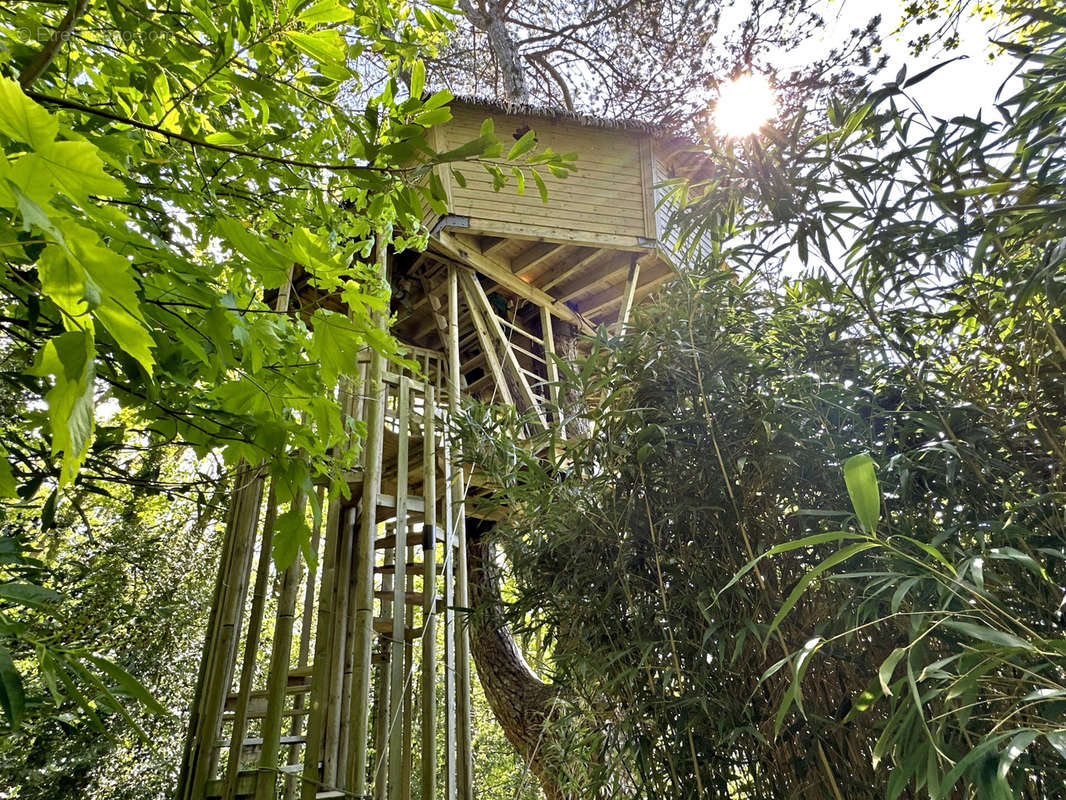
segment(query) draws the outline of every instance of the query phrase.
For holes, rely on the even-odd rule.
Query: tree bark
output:
[[[467,544],[471,605],[474,610],[470,618],[471,646],[481,684],[494,714],[511,745],[516,749],[538,780],[547,800],[571,800],[560,784],[560,773],[554,761],[554,751],[545,735],[544,724],[551,710],[551,703],[558,693],[558,687],[540,680],[525,661],[503,617],[503,606],[500,594],[500,575],[491,538],[492,523],[469,519]]]
[[[516,43],[507,28],[504,18],[506,4],[479,2],[475,5],[471,0],[459,0],[459,6],[466,15],[471,24],[485,32],[500,69],[505,97],[510,101],[516,103],[528,103],[529,97],[524,65]]]

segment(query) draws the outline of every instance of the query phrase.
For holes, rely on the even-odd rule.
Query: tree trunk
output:
[[[499,572],[491,539],[492,523],[469,519],[467,545],[472,613],[470,621],[471,645],[480,681],[489,703],[509,742],[518,752],[538,779],[547,800],[568,800],[569,796],[560,785],[557,765],[553,763],[554,753],[544,735],[544,723],[551,709],[551,702],[558,693],[557,687],[540,680],[525,661],[503,617]]]
[[[505,97],[510,101],[516,103],[527,103],[529,99],[524,66],[516,43],[507,28],[504,18],[506,11],[505,4],[489,3],[478,3],[476,7],[470,0],[459,0],[459,7],[463,10],[471,24],[485,32],[500,69]]]

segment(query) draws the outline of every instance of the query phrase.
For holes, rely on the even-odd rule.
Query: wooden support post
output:
[[[473,800],[472,762],[470,644],[468,624],[465,620],[455,626],[456,684],[456,712],[457,800]],[[456,537],[457,558],[455,599],[460,608],[469,608],[469,594],[464,505],[465,493],[462,469],[455,469],[450,490],[452,496],[453,530]],[[449,410],[456,416],[459,410],[459,381],[457,271],[455,265],[449,265]]]
[[[320,769],[324,747],[324,732],[328,707],[328,688],[331,677],[331,634],[334,624],[333,618],[339,611],[335,605],[336,572],[341,535],[341,503],[337,500],[330,502],[327,516],[322,573],[319,595],[311,691],[310,710],[307,726],[303,776],[301,792],[302,800],[314,800],[321,778]]]
[[[340,770],[342,727],[346,722],[345,684],[348,661],[349,612],[352,590],[353,551],[357,521],[355,509],[346,509],[342,512],[334,598],[335,606],[329,656],[331,662],[324,736],[322,780],[326,786],[341,786],[345,777]]]
[[[367,434],[362,499],[356,550],[357,569],[355,590],[356,612],[356,627],[354,639],[353,668],[349,722],[351,726],[347,789],[356,796],[366,795],[368,732],[370,707],[373,625],[375,540],[377,528],[377,497],[380,492],[385,408],[384,357],[374,348],[367,370],[367,389],[364,402],[367,409]],[[387,280],[387,248],[383,236],[379,231],[377,250],[378,279]],[[383,327],[385,323],[384,315],[379,312],[375,317],[375,323]]]
[[[274,800],[276,795],[277,775],[276,771],[280,748],[280,739],[289,673],[296,603],[302,576],[302,559],[298,554],[293,563],[286,568],[281,577],[277,616],[266,687],[267,707],[261,730],[263,744],[259,761],[259,774],[256,786],[256,800]],[[306,496],[300,490],[292,502],[292,507],[299,513],[305,513]]]
[[[243,614],[244,603],[263,486],[262,468],[243,465],[237,470],[209,622],[179,780],[177,795],[178,800],[203,800],[207,783],[214,773],[215,745],[220,731],[223,708],[230,686]]]
[[[555,348],[551,314],[547,307],[540,307],[540,316],[547,374],[549,382],[549,396],[555,418],[558,419],[559,407],[559,375],[558,366],[555,360]]]
[[[474,274],[464,271],[459,275],[476,327],[478,323],[478,316],[482,317],[482,324],[487,323],[490,334],[489,338],[494,337],[502,350],[504,358],[515,377],[523,399],[537,415],[543,425],[545,422],[542,405],[535,396],[518,361],[516,356],[484,291]],[[485,355],[491,353],[491,344]],[[507,386],[505,380],[500,388]]]
[[[454,573],[455,547],[451,490],[453,470],[451,459],[451,447],[447,435],[442,437],[443,465],[443,479],[446,487],[442,497],[442,516],[445,532],[443,588],[444,586],[444,682],[445,760],[445,800],[455,800],[457,775],[456,760],[457,753],[456,740],[456,654]]]
[[[635,291],[639,280],[640,270],[640,265],[637,255],[633,254],[619,312],[618,321],[618,334],[624,333],[633,304]]]
[[[388,725],[390,704],[389,695],[389,667],[387,658],[378,668],[376,684],[374,745],[375,755],[373,765],[373,800],[387,800],[388,774]],[[394,587],[392,572],[384,572],[382,576],[382,598],[389,598]],[[384,551],[383,565],[395,565],[395,551],[391,548]],[[381,609],[383,616],[391,616],[391,600],[383,599]],[[381,650],[383,655],[389,652],[389,644],[384,642]]]
[[[309,664],[311,639],[311,627],[314,621],[315,580],[317,576],[315,571],[309,569],[306,573],[306,581],[301,612],[301,622],[297,661],[297,669],[304,670]],[[294,712],[290,729],[290,736],[297,737],[302,732],[305,713],[298,713],[305,708],[305,694],[298,694],[293,701]],[[322,525],[321,514],[316,514],[312,529],[311,552],[319,555],[320,551]],[[294,800],[299,792],[299,778],[291,772],[286,782],[284,800]],[[291,745],[288,762],[291,765],[299,764],[297,745]],[[325,486],[320,486],[317,491],[318,509],[322,509],[325,495]]]
[[[389,800],[402,800],[402,788],[404,784],[403,713],[406,693],[405,668],[406,613],[407,571],[406,573],[408,525],[407,511],[409,458],[410,379],[401,375],[399,389],[396,494],[396,519],[395,542],[396,558],[394,592],[392,604],[392,635],[390,645],[389,777]]]
[[[255,671],[266,598],[267,588],[271,570],[271,552],[273,532],[277,514],[275,488],[272,480],[267,499],[267,513],[260,540],[255,583],[237,692],[222,796],[224,800],[235,800],[244,739],[247,727],[249,702]]]
[[[487,324],[467,289],[464,282],[463,293],[466,298],[471,320],[477,334],[480,345],[503,402],[508,405],[514,405],[514,399],[512,395]]]
[[[428,378],[424,388],[424,409],[423,450],[424,468],[423,487],[424,509],[422,546],[425,569],[423,580],[423,620],[421,694],[421,800],[436,800],[436,604],[437,591],[436,570],[436,446],[436,401],[434,387]]]
[[[413,735],[414,678],[415,671],[414,658],[414,640],[405,632],[414,628],[414,605],[407,602],[405,615],[404,658],[404,688],[402,714],[402,759],[400,793],[400,800],[411,800],[411,784],[413,761],[412,743]],[[411,572],[407,572],[407,596],[415,595],[415,575]],[[416,549],[409,536],[407,552],[409,561],[414,562]],[[436,576],[423,572],[423,579],[431,579]]]

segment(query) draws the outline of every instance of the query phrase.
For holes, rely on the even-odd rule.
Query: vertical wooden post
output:
[[[456,626],[456,724],[458,765],[457,794],[459,800],[473,800],[471,722],[470,709],[471,689],[469,627],[465,620]],[[457,538],[456,601],[462,609],[469,608],[469,595],[464,504],[465,494],[462,469],[455,469],[451,487],[454,522],[453,527]],[[449,334],[449,410],[457,416],[459,409],[460,370],[458,340],[458,278],[456,265],[448,264]]]
[[[331,662],[329,666],[330,674],[324,736],[322,782],[328,786],[338,786],[344,778],[338,773],[339,747],[342,719],[347,703],[342,706],[346,663],[346,640],[348,636],[348,608],[352,585],[353,550],[355,536],[356,514],[355,509],[345,509],[342,514],[334,596],[335,608],[329,655]]]
[[[633,253],[632,258],[624,291],[618,319],[618,335],[624,333],[627,324],[634,300],[634,296],[637,284],[639,280],[640,266],[637,254]]]
[[[388,760],[389,712],[390,708],[389,693],[389,664],[387,654],[391,651],[388,642],[382,644],[381,650],[384,660],[377,670],[374,742],[375,756],[373,764],[373,800],[386,800],[388,783]],[[382,574],[381,599],[382,615],[387,616],[391,615],[391,599],[393,587],[392,575],[387,572]],[[386,566],[395,564],[395,550],[386,548],[382,561]]]
[[[559,375],[558,366],[555,361],[555,352],[554,335],[550,310],[545,306],[539,306],[546,367],[549,383],[549,396],[553,414],[557,420],[559,410]]]
[[[398,435],[397,451],[395,552],[396,556],[392,618],[392,637],[390,645],[389,778],[389,800],[402,800],[403,772],[403,713],[406,690],[405,660],[407,575],[406,571],[408,526],[407,509],[409,465],[409,435],[410,381],[404,374],[399,379]]]
[[[307,722],[303,777],[301,792],[302,800],[314,800],[321,780],[320,767],[322,760],[330,678],[331,652],[331,633],[334,615],[340,611],[335,607],[336,572],[341,535],[341,503],[336,499],[330,502],[327,518],[321,581],[319,595],[312,680],[311,679],[310,713]]]
[[[297,669],[305,670],[309,663],[311,639],[311,629],[314,619],[315,581],[317,576],[315,570],[308,569],[301,613],[301,622],[297,661]],[[290,730],[291,735],[298,736],[303,728],[303,720],[307,713],[298,713],[305,708],[308,695],[299,693],[293,700],[293,715]],[[320,554],[322,525],[321,514],[317,514],[313,525],[312,532],[311,551],[316,554]],[[285,800],[294,800],[299,792],[299,777],[290,774],[286,782]],[[290,749],[288,764],[294,765],[299,763],[297,747],[293,745]],[[320,486],[317,491],[318,509],[322,508],[325,495],[325,486]]]
[[[367,411],[367,436],[363,475],[363,489],[356,552],[357,571],[355,589],[356,613],[356,629],[354,633],[353,672],[349,718],[351,728],[347,788],[353,795],[362,796],[366,794],[366,777],[371,680],[371,651],[373,635],[374,541],[377,529],[377,500],[380,488],[384,431],[384,357],[374,348],[367,370],[367,389],[364,400]],[[379,230],[377,246],[378,279],[387,280],[387,247],[383,233]],[[375,324],[385,326],[384,313],[375,314]]]
[[[267,500],[267,514],[263,527],[255,582],[235,705],[224,783],[223,800],[235,800],[237,791],[243,743],[247,726],[247,715],[255,670],[269,577],[271,570],[271,552],[273,532],[277,514],[275,488],[272,480]]]
[[[451,492],[452,479],[451,448],[448,438],[445,434],[442,438],[444,491],[442,497],[442,515],[445,531],[443,588],[444,592],[444,666],[445,780],[445,800],[456,800],[457,782],[456,709],[455,695],[456,691],[455,614],[454,570],[455,548]]]
[[[427,373],[427,379],[424,390],[423,500],[424,508],[423,531],[423,622],[421,692],[421,800],[436,800],[436,603],[437,591],[436,568],[436,430],[435,426],[436,404],[435,391]]]
[[[256,800],[274,800],[276,794],[277,776],[276,770],[280,747],[282,720],[286,701],[296,602],[301,582],[302,570],[301,556],[297,555],[295,561],[282,572],[277,615],[266,689],[267,709],[262,723],[261,736],[263,743],[259,761],[259,771],[256,784]],[[305,509],[306,496],[300,491],[293,500],[292,507],[302,514]]]
[[[230,687],[246,592],[263,486],[261,468],[242,465],[237,470],[217,578],[213,605],[207,633],[177,793],[179,800],[201,800],[214,770],[217,737],[220,731],[224,703]]]

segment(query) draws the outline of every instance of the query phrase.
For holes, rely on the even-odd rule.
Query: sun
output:
[[[721,87],[714,113],[715,124],[720,132],[729,137],[744,137],[758,132],[774,114],[776,109],[776,97],[766,77],[757,74],[745,73]]]

